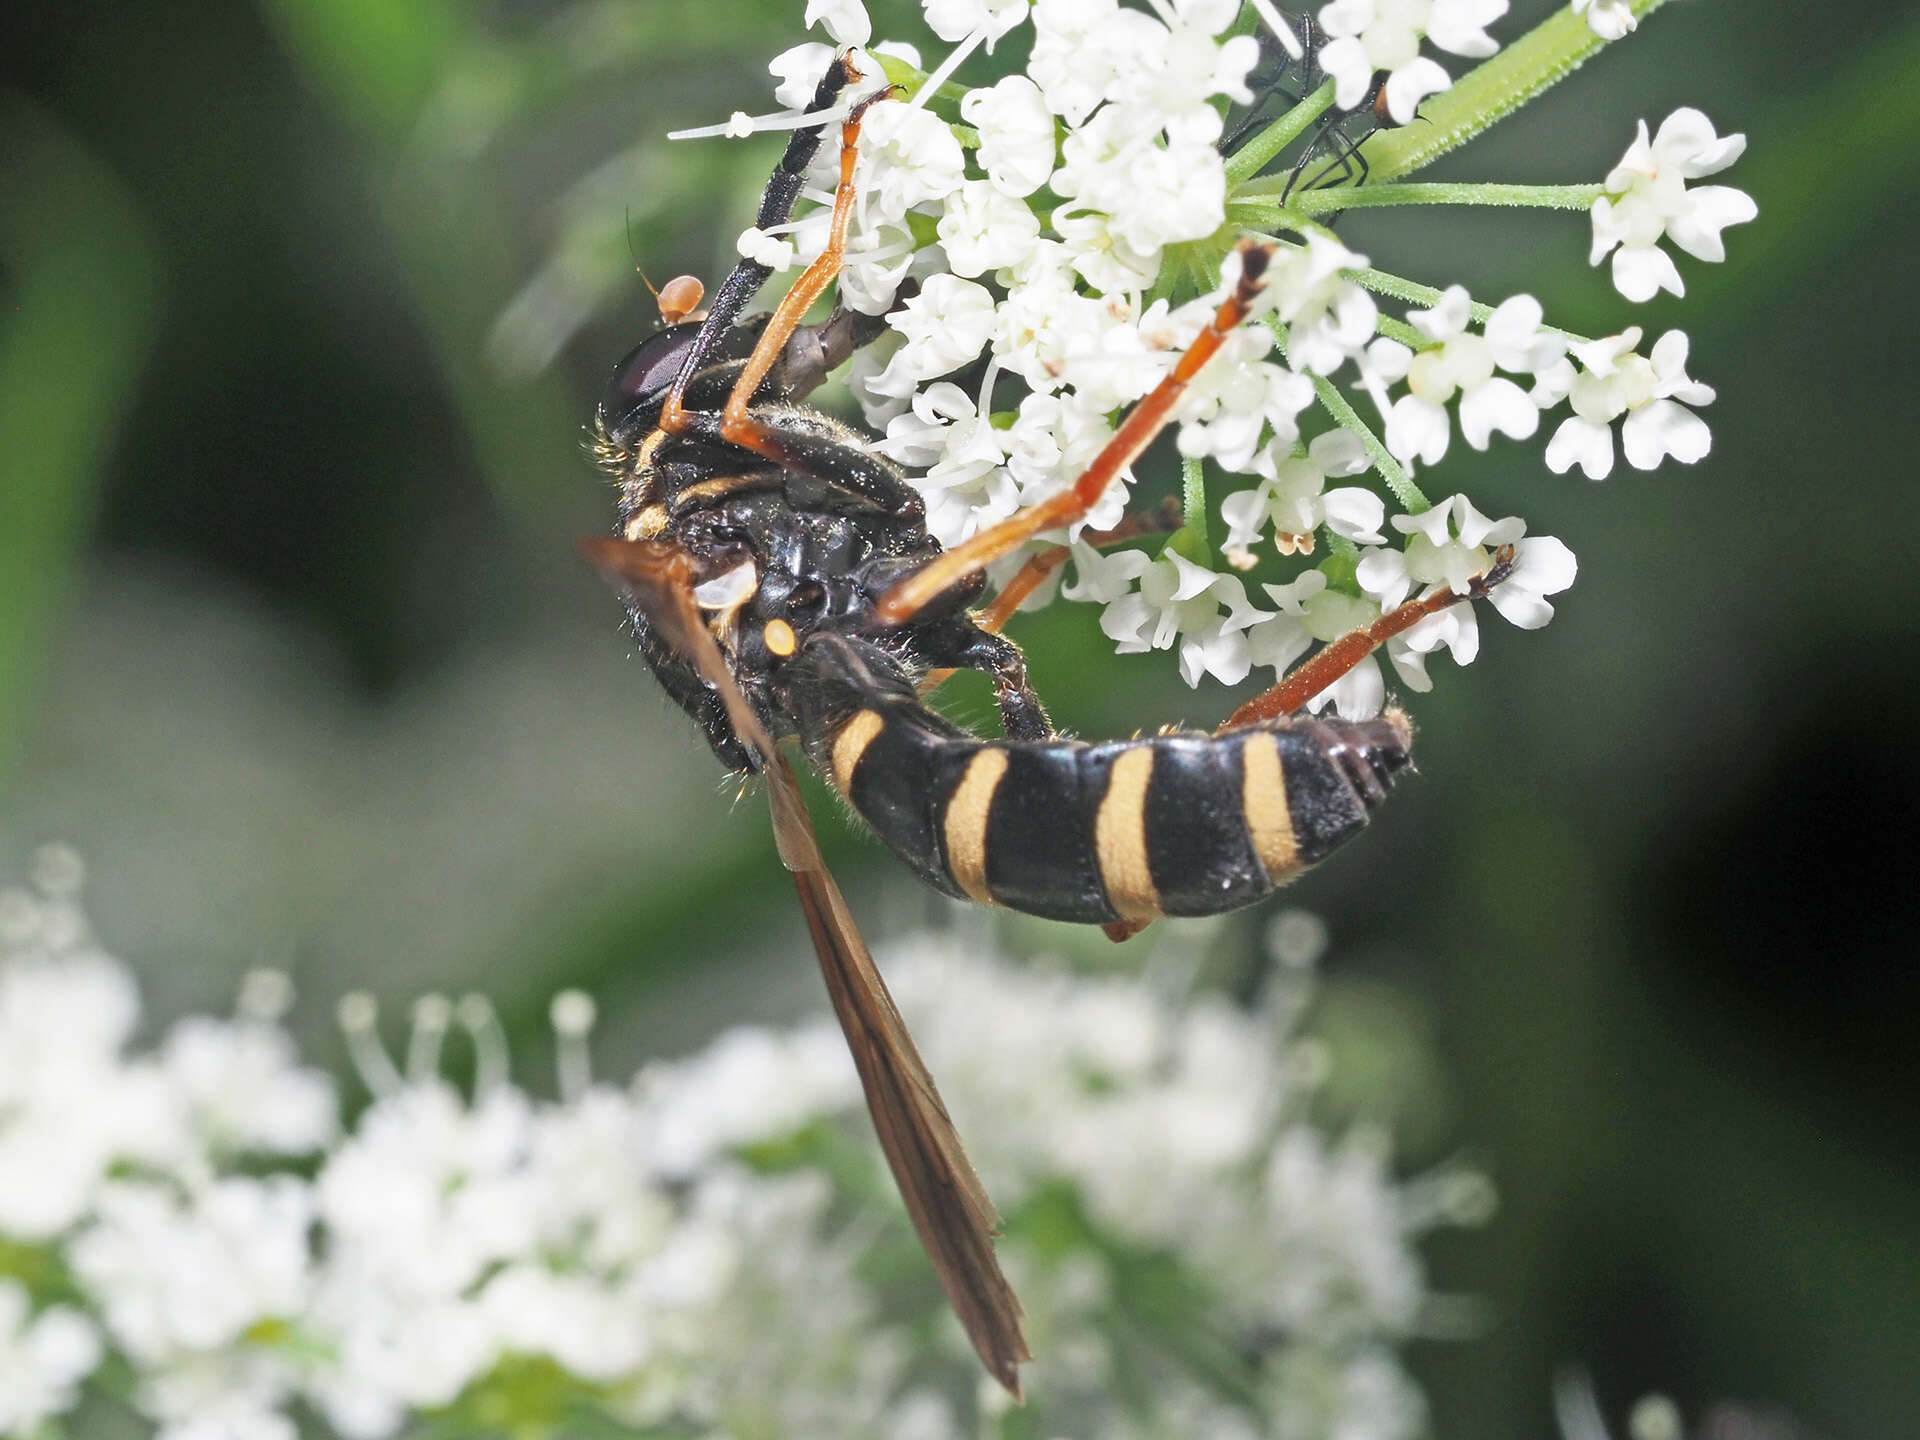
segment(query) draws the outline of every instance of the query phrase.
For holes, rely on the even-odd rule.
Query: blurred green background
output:
[[[664,131],[769,106],[764,61],[799,39],[799,1],[127,0],[8,8],[0,22],[0,874],[46,837],[81,845],[106,939],[141,968],[155,1020],[225,1002],[246,966],[287,964],[303,985],[308,1043],[337,1057],[327,1013],[341,991],[486,988],[504,1008],[531,1071],[552,990],[581,984],[601,998],[603,1068],[690,1046],[724,1023],[816,1006],[816,979],[757,809],[731,810],[705,748],[629,657],[617,604],[571,556],[570,537],[605,526],[609,500],[578,450],[605,369],[653,322],[628,246],[655,276],[721,273],[778,142],[667,146]],[[1439,1284],[1486,1299],[1476,1337],[1415,1347],[1443,1436],[1548,1434],[1549,1375],[1563,1361],[1588,1365],[1611,1412],[1657,1387],[1695,1412],[1723,1396],[1780,1406],[1835,1439],[1920,1435],[1920,1009],[1912,832],[1920,803],[1911,658],[1920,639],[1920,511],[1911,495],[1920,35],[1910,8],[1852,1],[1765,14],[1730,0],[1670,5],[1543,101],[1443,164],[1437,177],[1592,180],[1626,148],[1634,122],[1692,103],[1752,145],[1728,179],[1760,202],[1719,268],[1682,260],[1689,296],[1630,308],[1586,262],[1582,215],[1354,213],[1342,228],[1380,266],[1494,299],[1524,288],[1571,329],[1687,328],[1694,374],[1719,388],[1707,463],[1594,483],[1544,472],[1535,446],[1456,451],[1430,481],[1572,543],[1583,570],[1549,631],[1525,636],[1488,621],[1483,658],[1418,702],[1422,766],[1363,844],[1293,890],[1337,937],[1319,1025],[1340,1052],[1348,1105],[1393,1118],[1410,1164],[1465,1153],[1499,1180],[1502,1215],[1434,1251]],[[1114,659],[1085,607],[1058,607],[1021,632],[1059,719],[1088,735],[1223,714],[1230,701],[1180,690],[1167,657]],[[821,806],[831,848],[876,935],[941,917],[940,907]],[[1020,944],[1086,944],[1036,923]]]

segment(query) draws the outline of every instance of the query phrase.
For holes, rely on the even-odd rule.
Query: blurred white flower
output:
[[[937,231],[953,274],[971,279],[996,270],[1015,268],[1024,263],[1039,240],[1041,225],[1027,206],[987,181],[969,180],[947,198]]]
[[[642,1146],[656,1172],[665,1179],[685,1179],[728,1152],[802,1128],[817,1115],[843,1110],[860,1102],[858,1081],[843,1039],[833,1023],[824,1021],[783,1034],[755,1027],[739,1027],[723,1033],[699,1056],[650,1075],[643,1071]]]
[[[44,1424],[76,1404],[81,1383],[98,1365],[102,1351],[94,1327],[72,1307],[58,1304],[33,1315],[27,1289],[17,1281],[0,1275],[0,1435],[33,1436]]]

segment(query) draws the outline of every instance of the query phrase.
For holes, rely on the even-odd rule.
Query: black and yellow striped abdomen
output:
[[[1258,900],[1361,829],[1408,758],[1407,723],[1396,713],[1368,723],[1298,718],[1224,734],[1177,733],[1097,744],[1064,739],[1024,743],[980,740],[920,704],[909,689],[886,683],[856,665],[838,666],[828,704],[802,707],[802,736],[812,758],[884,843],[931,885],[949,894],[1060,920],[1090,923],[1223,913]]]

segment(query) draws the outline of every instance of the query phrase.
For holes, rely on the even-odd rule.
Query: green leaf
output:
[[[151,344],[162,277],[142,216],[107,166],[48,116],[17,95],[0,98],[0,274],[8,279],[0,313],[0,587],[0,784],[17,760],[23,730],[42,682],[52,629],[84,541],[99,478]]]

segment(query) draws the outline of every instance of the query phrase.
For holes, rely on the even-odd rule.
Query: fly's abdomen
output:
[[[1239,908],[1269,893],[1362,828],[1408,759],[1409,729],[1398,711],[1367,723],[1299,718],[1225,734],[1177,733],[1107,743],[982,741],[903,695],[867,693],[867,702],[802,727],[812,758],[884,843],[924,879],[947,893],[1055,919],[1087,923],[1215,914]]]

